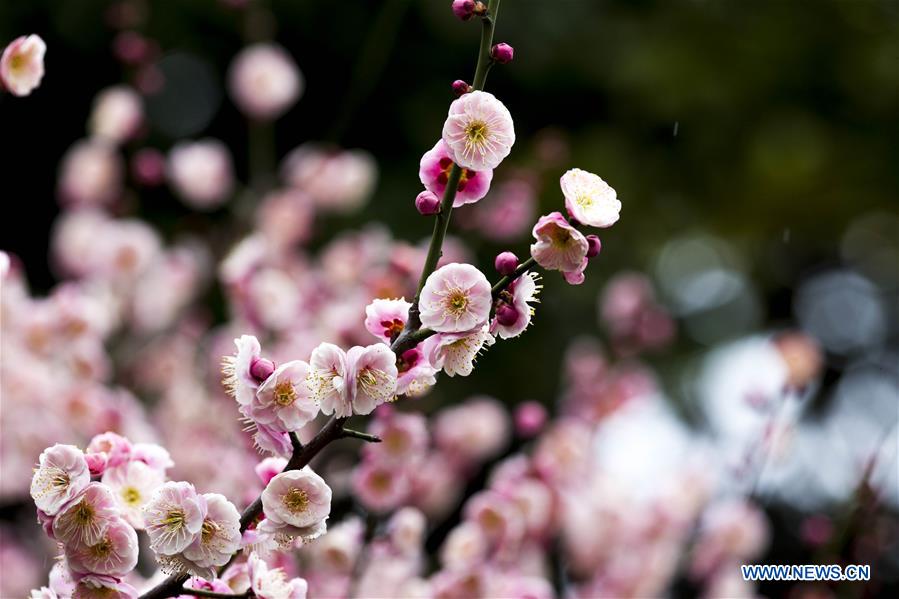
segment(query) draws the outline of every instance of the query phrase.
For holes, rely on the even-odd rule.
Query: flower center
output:
[[[124,502],[128,505],[134,506],[139,504],[141,500],[141,495],[139,491],[133,486],[129,486],[122,489],[121,496]]]
[[[460,289],[454,289],[447,295],[446,306],[447,311],[453,316],[457,318],[461,317],[467,310],[469,303],[469,297]]]
[[[204,544],[209,542],[215,535],[220,529],[220,526],[212,520],[206,519],[203,523],[201,530],[201,540]]]
[[[575,203],[583,208],[590,208],[593,204],[593,197],[589,194],[581,193],[583,194],[578,194],[575,198]]]
[[[465,132],[467,140],[467,145],[472,146],[482,146],[486,141],[489,130],[487,124],[482,121],[473,121],[465,127]]]
[[[284,381],[278,383],[275,387],[274,394],[275,402],[282,406],[290,406],[296,399],[297,395],[294,387],[292,383],[288,381]]]
[[[70,483],[70,479],[67,473],[61,470],[59,470],[53,474],[51,480],[51,485],[58,489],[64,489],[68,487]]]
[[[388,337],[393,340],[403,331],[404,327],[403,321],[397,318],[392,320],[385,320],[380,323]]]
[[[183,527],[186,521],[186,515],[182,509],[175,509],[168,512],[162,522],[165,526],[171,530],[178,530]]]
[[[82,500],[78,505],[74,512],[74,519],[77,526],[83,527],[91,524],[94,518],[94,508],[86,500]]]
[[[20,54],[14,54],[11,58],[10,63],[10,67],[12,71],[17,71],[23,68],[25,64],[25,57]]]
[[[372,489],[379,492],[386,493],[391,489],[391,477],[387,472],[379,471],[374,473],[373,473],[370,480]]]
[[[293,488],[284,495],[283,502],[286,507],[294,514],[301,513],[307,509],[309,502],[308,494],[301,489]]]
[[[90,548],[91,553],[95,558],[102,559],[107,557],[113,550],[113,546],[111,541],[107,536],[103,540]]]
[[[557,226],[556,228],[553,228],[549,234],[552,244],[557,247],[564,247],[568,242],[571,238],[570,233],[566,230]]]

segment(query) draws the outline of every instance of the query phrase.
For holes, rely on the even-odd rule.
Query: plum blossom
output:
[[[67,504],[83,492],[90,482],[90,476],[87,463],[82,452],[72,445],[57,444],[42,451],[39,460],[39,465],[32,479],[30,492],[37,508],[50,516],[54,516]]]
[[[114,518],[109,521],[104,532],[99,540],[91,545],[83,544],[78,545],[72,544],[65,545],[65,554],[67,563],[71,571],[78,574],[96,574],[121,577],[126,575],[134,569],[137,563],[138,553],[138,542],[137,535],[133,528],[120,518]]]
[[[108,469],[103,474],[102,481],[113,492],[123,518],[137,530],[142,530],[145,526],[144,509],[155,491],[165,482],[164,474],[141,461],[131,461]]]
[[[421,457],[426,451],[429,438],[426,421],[423,415],[416,413],[400,413],[394,412],[386,417],[376,417],[369,427],[369,432],[381,439],[381,443],[367,444],[363,447],[364,456],[388,464],[399,464],[412,462]]]
[[[472,265],[466,264],[452,263],[439,268],[428,277],[421,293],[419,305],[421,321],[424,326],[442,333],[459,333],[475,329],[487,321],[492,301],[491,287],[485,275]]]
[[[155,491],[145,509],[146,530],[150,540],[150,546],[158,556],[175,556],[187,548],[201,531],[206,515],[207,507],[205,498],[197,494],[191,483],[170,481],[165,483]]]
[[[350,213],[362,207],[371,194],[377,181],[377,165],[372,155],[363,150],[347,150],[310,143],[306,143],[292,150],[285,158],[282,164],[282,176],[289,185],[306,193],[314,202],[319,209],[331,212]]]
[[[368,414],[376,407],[395,396],[397,384],[396,356],[385,344],[376,344],[365,347],[355,346],[346,353],[334,344],[323,343],[314,350],[310,361],[311,367],[310,379],[314,396],[320,403],[322,413],[344,417],[353,414]]]
[[[254,422],[262,423],[282,432],[288,432],[297,430],[315,418],[318,413],[318,406],[312,398],[312,392],[308,384],[309,366],[306,362],[295,360],[280,365],[259,387],[247,412]]]
[[[140,96],[133,88],[123,85],[119,85],[102,90],[95,99],[88,125],[90,134],[116,144],[123,143],[136,135],[142,123],[143,117],[143,111]]]
[[[94,454],[103,454],[106,459],[106,468],[114,467],[127,462],[131,459],[131,454],[133,447],[130,441],[126,438],[113,432],[106,432],[94,436],[88,445],[85,453],[89,455]]]
[[[426,340],[423,345],[425,354],[433,367],[452,377],[456,375],[466,376],[470,375],[473,369],[475,359],[484,346],[492,346],[496,339],[489,333],[486,324],[480,328],[471,332],[453,333],[443,333],[435,335]]]
[[[227,392],[242,406],[249,406],[252,402],[256,392],[261,382],[253,373],[253,368],[261,358],[261,347],[256,337],[249,335],[244,335],[234,340],[237,351],[234,356],[225,356],[222,362],[223,384]]]
[[[300,470],[292,470],[278,474],[269,482],[261,496],[263,511],[266,519],[256,528],[262,536],[274,538],[283,545],[298,537],[305,541],[316,538],[325,532],[327,519],[331,509],[331,489],[320,476],[307,466]]]
[[[569,224],[559,211],[540,217],[533,229],[533,235],[536,241],[531,247],[531,255],[539,265],[549,270],[559,270],[570,284],[578,284],[584,281],[583,273],[588,261],[587,254],[590,245],[583,234]]]
[[[122,192],[122,183],[124,168],[121,158],[116,152],[112,144],[102,139],[78,140],[68,149],[61,162],[57,186],[61,203],[72,206],[87,207],[105,206],[114,202]],[[97,242],[97,238],[92,238],[93,243]]]
[[[101,539],[110,522],[119,516],[114,496],[108,487],[100,483],[91,482],[77,500],[72,502],[55,517],[52,524],[54,538],[63,544],[82,545],[96,545]]]
[[[240,547],[241,538],[240,525],[240,515],[235,506],[222,495],[215,493],[205,493],[203,497],[207,505],[207,511],[199,533],[183,552],[183,558],[190,563],[189,570],[211,579],[215,574],[215,567],[225,565]]]
[[[306,599],[308,584],[304,579],[300,578],[289,579],[282,568],[271,568],[257,555],[253,552],[248,561],[248,573],[251,583],[250,588],[254,596],[260,599]]]
[[[392,510],[398,507],[408,498],[410,490],[409,477],[404,468],[388,463],[377,460],[366,460],[356,468],[353,474],[353,486],[354,494],[365,507],[376,512],[384,512]]]
[[[609,227],[619,219],[621,204],[614,189],[598,176],[589,172],[576,168],[568,171],[562,176],[560,182],[565,201],[566,208],[571,217],[584,224],[595,227]]]
[[[34,34],[26,36],[21,36],[12,41],[4,50],[0,59],[0,81],[9,92],[17,96],[26,96],[39,86],[45,72],[44,63],[44,58],[46,51],[46,45],[40,36]]]
[[[254,470],[264,485],[267,485],[271,480],[275,476],[283,471],[289,460],[279,457],[268,457],[259,462],[254,469]]]
[[[72,593],[72,599],[138,599],[139,595],[137,591],[132,585],[113,576],[99,575],[92,574],[83,577],[79,580]]]
[[[205,139],[200,141],[180,142],[170,150],[168,165],[168,177],[177,194],[191,207],[200,210],[211,210],[223,204],[227,199],[233,187],[233,177],[231,156],[226,146],[220,141],[213,139]]]
[[[229,92],[240,109],[249,116],[256,119],[266,120],[278,118],[296,102],[303,90],[304,80],[295,62],[285,49],[278,45],[269,43],[259,43],[244,48],[235,58],[229,70],[228,76]]]
[[[438,370],[433,367],[421,349],[417,347],[405,351],[397,360],[398,373],[396,394],[416,397],[423,395],[436,383],[436,375]]]
[[[530,303],[538,301],[537,296],[542,286],[535,283],[539,277],[535,272],[526,272],[511,283],[507,287],[500,295],[497,303],[496,314],[490,328],[491,334],[496,335],[503,339],[507,339],[519,336],[529,325],[534,314],[534,310]]]
[[[514,127],[511,115],[506,107],[490,93],[481,91],[472,91],[455,100],[450,107],[448,117],[444,125],[442,138],[453,161],[461,167],[478,171],[488,171],[496,168],[509,153],[515,141]]]
[[[397,299],[374,299],[365,309],[366,317],[364,324],[367,330],[373,335],[382,341],[389,344],[396,339],[402,331],[407,321],[409,309],[412,305],[403,298]]]
[[[445,142],[441,138],[434,147],[423,155],[420,162],[419,178],[426,189],[438,197],[442,197],[446,188],[449,175],[454,163]],[[467,204],[474,203],[483,198],[488,192],[493,175],[492,169],[477,171],[462,167],[461,174],[454,198],[453,207],[457,208]]]

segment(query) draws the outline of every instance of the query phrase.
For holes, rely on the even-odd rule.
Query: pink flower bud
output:
[[[100,452],[96,453],[86,453],[85,457],[91,477],[97,477],[103,475],[107,467],[108,461],[108,455],[104,452]]]
[[[150,148],[146,148],[137,152],[132,159],[131,166],[132,174],[136,181],[142,185],[149,187],[154,187],[162,184],[165,180],[166,168],[166,163],[164,155],[158,150]]]
[[[463,80],[455,80],[452,85],[452,89],[455,95],[458,97],[470,92],[472,89],[468,83]]]
[[[253,361],[250,367],[250,375],[260,382],[263,382],[269,378],[276,368],[274,364],[271,360],[260,358]]]
[[[509,45],[505,43],[498,43],[491,48],[491,56],[495,62],[502,64],[506,64],[512,61],[514,56],[514,49]]]
[[[495,268],[501,275],[506,276],[512,275],[519,264],[519,259],[515,254],[509,251],[505,251],[497,255],[495,261]]]
[[[503,326],[511,326],[515,324],[519,318],[519,314],[515,307],[504,303],[499,306],[496,311],[496,318],[498,323]]]
[[[586,237],[588,244],[587,258],[592,258],[596,256],[600,253],[601,247],[601,241],[597,235],[587,235]]]
[[[475,9],[475,0],[454,0],[452,3],[452,11],[456,17],[463,21],[467,21],[474,15]]]
[[[427,216],[437,214],[440,210],[440,201],[435,194],[429,191],[423,191],[415,198],[415,205],[420,214]]]
[[[546,409],[543,405],[535,401],[528,401],[521,404],[516,408],[514,416],[516,430],[521,437],[529,438],[537,435],[542,429],[547,421],[548,417]]]

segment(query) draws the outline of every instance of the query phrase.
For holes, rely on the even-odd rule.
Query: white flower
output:
[[[308,383],[309,366],[306,362],[295,360],[281,365],[260,385],[250,406],[248,415],[254,422],[266,424],[277,430],[285,432],[296,431],[316,417],[320,409],[312,397],[312,392]]]
[[[592,173],[579,169],[571,169],[562,176],[560,182],[567,210],[572,217],[583,224],[596,227],[609,227],[618,220],[621,207],[621,203],[617,198],[616,191],[598,176]]]
[[[199,534],[183,553],[183,557],[191,562],[191,570],[198,575],[211,579],[215,574],[215,567],[227,564],[231,557],[240,547],[241,536],[240,527],[240,515],[234,505],[222,495],[214,493],[207,493],[203,495],[208,509]]]
[[[375,344],[365,347],[354,346],[347,354],[348,382],[348,395],[352,404],[352,413],[357,414],[369,414],[379,405],[392,399],[396,392],[398,371],[396,365],[396,356],[385,344]]]
[[[510,152],[515,140],[514,126],[511,115],[506,107],[490,93],[479,91],[473,91],[462,96],[451,104],[448,117],[444,125],[442,137],[454,162],[461,167],[478,171],[494,170]]]
[[[50,516],[55,515],[69,502],[79,495],[88,485],[90,481],[89,469],[83,454],[80,450],[71,445],[57,444],[42,451],[39,460],[39,466],[32,479],[30,492],[37,508]]]
[[[424,326],[443,333],[454,333],[470,331],[487,321],[492,303],[491,286],[485,275],[472,265],[468,264],[451,263],[439,268],[428,277],[420,295],[420,318]]]
[[[309,540],[322,534],[325,530],[325,523],[330,512],[332,493],[330,488],[323,479],[307,466],[300,470],[292,470],[278,474],[267,485],[261,497],[265,519],[257,528],[261,535],[275,538],[282,544],[296,537]]]
[[[94,482],[89,485],[76,501],[72,502],[56,516],[52,523],[53,533],[56,540],[64,544],[83,545],[93,545],[100,541],[111,520],[118,517],[118,512],[113,494],[109,488],[103,484]]]
[[[39,85],[44,75],[44,58],[46,51],[46,44],[37,34],[18,37],[5,48],[0,59],[0,80],[9,92],[17,96],[27,96]]]
[[[245,113],[254,118],[267,120],[277,118],[293,105],[303,91],[303,78],[291,56],[280,46],[268,43],[258,43],[243,49],[234,60],[229,70],[228,79],[229,92],[234,100]]]
[[[351,406],[348,400],[346,383],[347,369],[346,353],[336,345],[328,343],[321,343],[312,353],[310,360],[310,383],[315,399],[319,402],[322,413],[328,415],[335,412],[338,417],[348,416],[352,414]]]
[[[88,124],[88,129],[91,134],[114,143],[122,143],[135,135],[140,127],[143,117],[143,112],[140,95],[133,89],[124,85],[119,85],[102,90],[96,97],[94,101],[92,111]]]
[[[150,541],[150,547],[160,556],[172,556],[180,553],[190,545],[201,531],[207,511],[205,498],[197,494],[194,486],[186,482],[175,482],[171,481],[164,484],[155,491],[144,511],[146,528]]]
[[[306,599],[308,586],[306,581],[301,578],[288,579],[282,568],[269,569],[268,565],[257,555],[253,552],[248,559],[248,570],[253,596],[259,599]]]
[[[438,334],[433,336],[425,341],[424,350],[434,368],[442,369],[449,376],[459,375],[468,376],[472,371],[475,358],[484,346],[492,346],[495,340],[485,325],[478,330],[471,332]]]
[[[104,472],[102,480],[114,493],[124,519],[137,530],[141,530],[145,527],[144,514],[143,510],[153,494],[165,481],[165,475],[141,461],[131,461],[108,469]]]
[[[188,206],[200,210],[214,209],[225,202],[232,190],[234,181],[231,155],[228,149],[221,141],[214,139],[205,139],[200,141],[180,142],[173,147],[169,155],[168,176],[175,190]]]

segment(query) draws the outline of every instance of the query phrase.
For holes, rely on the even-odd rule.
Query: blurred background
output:
[[[492,68],[487,86],[512,111],[518,140],[486,199],[453,214],[457,252],[491,274],[494,255],[507,249],[525,257],[535,217],[563,207],[557,178],[572,166],[597,173],[616,189],[623,206],[620,222],[599,234],[604,245],[581,286],[568,286],[557,273],[546,273],[534,323],[522,338],[499,344],[480,358],[473,377],[446,379],[415,407],[431,413],[475,394],[492,396],[511,409],[531,399],[558,416],[602,385],[590,422],[606,429],[595,442],[602,467],[642,486],[677,468],[664,458],[681,451],[718,454],[739,463],[753,446],[752,480],[721,464],[721,478],[762,507],[770,524],[770,541],[755,562],[812,563],[823,557],[873,565],[875,583],[866,586],[761,584],[765,596],[892,596],[899,590],[899,435],[899,30],[899,3],[892,0],[675,0],[504,0],[495,39],[515,46],[515,60]],[[124,84],[137,91],[143,108],[139,126],[116,150],[116,167],[76,164],[72,178],[96,176],[115,188],[101,206],[112,217],[140,218],[153,227],[163,245],[203,242],[194,262],[204,281],[190,295],[191,331],[241,328],[240,303],[215,267],[253,227],[258,202],[293,176],[283,158],[304,142],[358,151],[370,182],[345,206],[313,208],[298,243],[310,257],[333,253],[337,236],[359,230],[414,247],[430,236],[431,222],[415,213],[418,161],[439,137],[455,79],[472,80],[480,27],[453,19],[447,1],[320,2],[195,0],[190,2],[36,0],[0,3],[0,44],[26,33],[39,33],[47,43],[47,75],[29,98],[0,95],[0,129],[4,137],[2,249],[19,258],[32,295],[44,296],[73,274],[50,250],[62,214],[84,202],[62,183],[73,144],[88,136],[98,90]],[[302,72],[302,92],[296,104],[275,120],[248,119],[228,91],[228,68],[243,46],[268,39],[283,47]],[[220,139],[228,148],[235,181],[225,201],[210,206],[185,201],[151,157],[166,156],[179,140]],[[141,405],[157,406],[154,395],[133,382],[133,355],[184,326],[180,317],[125,341],[109,340],[113,382],[129,388]],[[22,481],[3,480],[5,588],[24,533],[11,528],[31,519]],[[42,448],[10,443],[12,417],[5,416],[4,478],[13,471],[6,460],[33,463]],[[613,423],[605,416],[649,386],[653,408]],[[625,387],[607,391],[608,376],[585,382],[577,373],[577,357],[595,359]],[[692,596],[702,584],[677,574],[666,587],[674,596]],[[147,292],[166,293],[156,281]]]

